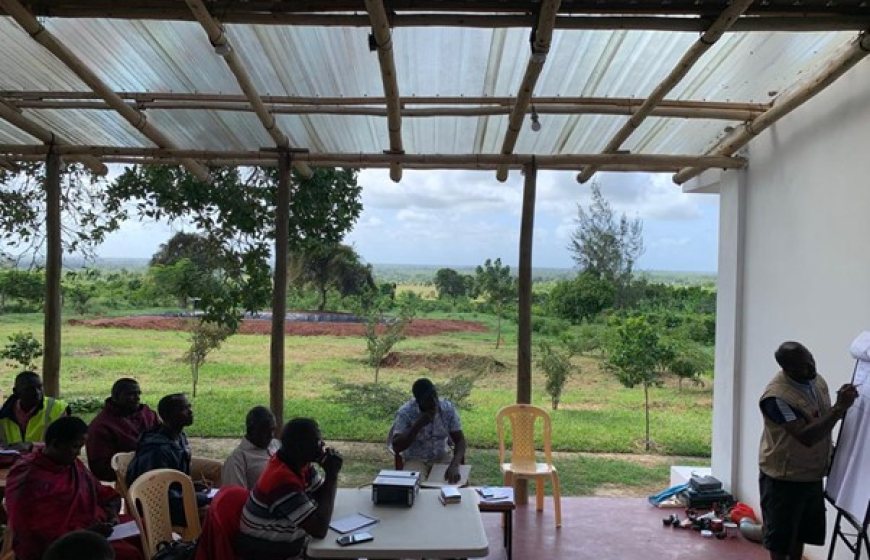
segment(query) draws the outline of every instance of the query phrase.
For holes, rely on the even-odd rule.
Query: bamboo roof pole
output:
[[[20,129],[41,141],[47,144],[63,145],[67,145],[70,143],[26,117],[13,107],[0,99],[0,117]],[[106,175],[108,172],[108,168],[96,158],[92,156],[83,156],[77,159],[94,173],[98,175]]]
[[[135,106],[147,106],[151,103],[175,101],[184,102],[248,103],[245,95],[218,93],[147,92],[116,92],[119,97],[135,102]],[[356,106],[381,106],[386,104],[386,97],[318,97],[266,95],[260,96],[265,105]],[[642,98],[628,97],[538,96],[530,100],[536,106],[557,105],[613,105],[624,108],[625,112],[634,111],[646,101]],[[403,107],[418,105],[490,105],[511,107],[515,101],[515,97],[497,96],[410,96],[400,100]],[[50,100],[77,100],[100,99],[94,92],[54,91],[0,90],[0,97],[22,109],[28,103]],[[664,99],[655,108],[692,108],[763,112],[770,108],[771,103],[694,100],[672,100]]]
[[[726,108],[666,105],[653,108],[649,116],[689,119],[707,119],[737,121],[747,121],[761,114],[764,110],[751,110]],[[353,105],[324,105],[268,104],[267,108],[273,114],[289,114],[293,115],[316,114],[375,116],[386,117],[391,113],[384,107]],[[464,106],[457,104],[438,107],[407,108],[401,109],[401,116],[409,118],[446,117],[473,117],[511,114],[512,109],[506,105],[472,105]],[[536,113],[557,115],[582,114],[632,115],[639,111],[641,103],[633,104],[618,103],[554,104],[537,105],[533,102]],[[142,109],[177,110],[205,110],[235,112],[253,112],[253,107],[246,102],[200,101],[157,101],[136,101],[136,106]],[[14,103],[18,109],[49,109],[72,110],[77,109],[100,110],[113,110],[102,101],[43,100],[24,100]]]
[[[231,45],[221,24],[213,18],[201,0],[185,0],[191,12],[207,33],[210,42],[218,54],[223,57],[228,67],[236,79],[247,101],[278,148],[291,149],[289,137],[278,127],[275,117],[266,107],[251,80],[250,76]],[[294,164],[297,170],[306,177],[310,177],[313,173],[309,166],[301,162]]]
[[[17,166],[8,158],[4,157],[0,157],[0,168],[13,173],[17,172],[18,170]]]
[[[501,150],[501,154],[509,154],[513,151],[533,94],[536,83],[544,65],[549,50],[556,18],[562,0],[542,0],[536,26],[533,30],[533,34],[531,47],[532,51],[517,96],[514,106],[509,118],[508,127]],[[508,177],[508,167],[499,167],[496,172],[496,177],[499,182],[505,182]]]
[[[652,30],[701,33],[713,22],[711,17],[691,15],[676,16],[669,12],[648,12],[643,15],[632,13],[613,15],[619,10],[610,10],[607,15],[599,15],[590,10],[585,14],[558,16],[555,25],[556,29],[589,30]],[[834,11],[791,16],[787,12],[771,14],[759,13],[739,19],[731,31],[744,32],[794,31],[803,32],[860,30],[866,28],[870,20],[867,16],[838,13]],[[222,17],[224,23],[265,25],[339,27],[366,27],[371,24],[367,16],[347,13],[317,13],[241,10],[230,7]],[[391,27],[434,27],[501,28],[528,27],[528,16],[520,14],[489,14],[461,12],[451,13],[431,13],[401,13],[391,17]],[[145,9],[101,5],[96,7],[69,7],[54,2],[44,8],[41,4],[31,3],[36,14],[62,18],[85,18],[108,17],[123,19],[188,21],[192,19],[190,11],[178,8]]]
[[[372,35],[377,48],[379,63],[385,96],[390,146],[390,153],[404,153],[401,130],[402,111],[398,87],[390,26],[384,6],[383,0],[364,0],[371,23]],[[400,164],[392,164],[390,168],[390,177],[395,182],[399,182],[402,177],[402,170]]]
[[[616,152],[652,112],[653,110],[676,85],[684,78],[695,64],[724,34],[740,17],[750,6],[754,0],[734,0],[684,54],[675,67],[656,87],[641,107],[617,132],[606,145],[603,151],[607,153]],[[597,167],[590,166],[583,169],[577,176],[578,183],[586,183],[597,171]]]
[[[780,119],[810,99],[830,85],[858,63],[870,54],[870,28],[857,36],[839,50],[825,65],[808,78],[796,84],[776,97],[770,109],[755,119],[736,128],[724,137],[712,148],[708,150],[707,155],[731,155],[738,151],[752,139]],[[691,166],[681,170],[672,177],[675,184],[682,184],[698,175],[705,169],[695,166]]]
[[[746,164],[745,158],[719,155],[606,154],[572,154],[550,155],[512,154],[401,154],[379,153],[321,153],[299,152],[292,157],[319,166],[363,167],[387,165],[392,163],[434,166],[477,166],[481,168],[495,168],[501,166],[518,168],[531,162],[533,157],[539,168],[587,165],[623,165],[670,167],[688,167],[743,168]],[[98,156],[121,156],[146,158],[175,159],[190,158],[206,160],[229,160],[276,161],[277,155],[273,150],[247,151],[180,149],[105,146],[70,146],[54,146],[53,151],[63,156],[91,155]],[[42,145],[0,144],[0,156],[22,156],[43,155],[48,153],[48,147]]]
[[[76,55],[71,51],[51,33],[17,0],[0,0],[0,6],[35,40],[71,69],[78,77],[132,125],[158,146],[174,149],[175,145],[164,134],[148,122],[144,114],[128,105],[114,92]],[[192,159],[183,161],[185,167],[195,176],[202,181],[208,181],[209,177],[208,169]]]

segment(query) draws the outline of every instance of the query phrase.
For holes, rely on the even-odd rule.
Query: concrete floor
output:
[[[695,531],[664,527],[661,520],[673,512],[685,518],[683,509],[659,509],[651,507],[644,499],[630,498],[579,497],[562,499],[562,528],[555,529],[551,500],[547,498],[543,513],[536,512],[533,503],[519,508],[514,512],[514,543],[513,556],[514,560],[560,559],[583,560],[632,559],[659,560],[696,559],[725,560],[766,560],[770,557],[762,547],[739,536],[723,540],[705,538]],[[504,560],[507,556],[502,544],[501,514],[485,513],[482,517],[490,545],[489,560]]]

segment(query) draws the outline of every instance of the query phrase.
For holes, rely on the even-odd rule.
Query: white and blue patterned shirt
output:
[[[402,454],[405,460],[428,462],[434,461],[449,453],[448,445],[450,433],[462,430],[460,419],[453,403],[445,399],[439,399],[439,410],[432,422],[422,428],[417,434],[415,439],[411,444]],[[393,429],[393,433],[404,433],[410,430],[413,425],[422,414],[416,400],[411,399],[400,408],[396,415]]]

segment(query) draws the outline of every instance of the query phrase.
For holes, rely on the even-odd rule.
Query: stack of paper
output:
[[[513,489],[509,487],[482,487],[477,489],[481,502],[488,503],[496,503],[500,502],[513,501]]]

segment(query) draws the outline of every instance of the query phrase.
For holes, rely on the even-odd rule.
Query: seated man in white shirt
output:
[[[458,414],[454,405],[448,400],[439,398],[434,384],[428,378],[420,378],[413,384],[412,391],[414,398],[403,405],[397,413],[392,430],[391,446],[395,453],[401,453],[405,461],[405,470],[423,470],[411,465],[422,463],[429,467],[434,463],[449,463],[445,476],[447,482],[456,483],[461,479],[459,466],[464,462],[466,447],[466,443]],[[453,443],[453,455],[451,459],[448,441]]]
[[[274,455],[280,446],[279,442],[273,437],[276,427],[275,417],[269,409],[263,406],[256,406],[249,411],[246,417],[246,434],[237,447],[223,464],[221,486],[234,485],[253,489],[269,458]]]

